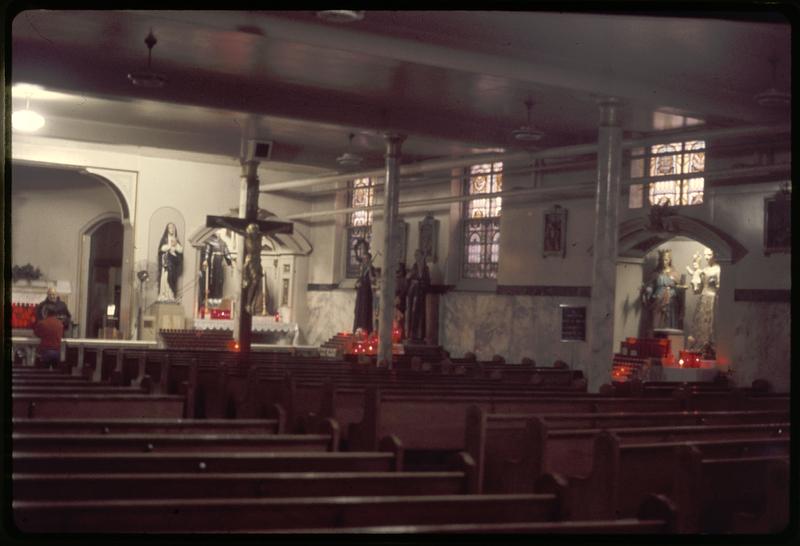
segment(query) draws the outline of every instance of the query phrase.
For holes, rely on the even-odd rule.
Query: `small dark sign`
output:
[[[586,306],[573,306],[561,305],[561,341],[586,341]]]

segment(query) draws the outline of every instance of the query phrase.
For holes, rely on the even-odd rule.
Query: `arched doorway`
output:
[[[98,222],[87,231],[89,251],[86,272],[86,289],[85,338],[119,338],[120,316],[121,311],[123,227],[119,219],[106,219]]]

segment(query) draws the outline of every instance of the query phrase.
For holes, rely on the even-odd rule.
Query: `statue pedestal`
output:
[[[178,303],[168,302],[155,302],[151,308],[151,313],[155,318],[155,325],[156,332],[162,329],[185,329],[185,324],[184,311],[182,305]]]

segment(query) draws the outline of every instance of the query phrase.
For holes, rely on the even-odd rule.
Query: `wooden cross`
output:
[[[252,299],[256,292],[254,283],[261,283],[261,266],[260,262],[261,240],[262,236],[275,233],[288,234],[293,234],[293,223],[274,220],[264,220],[207,215],[206,227],[224,228],[229,229],[245,237],[244,253],[242,265],[243,270],[241,292],[237,318],[239,322],[239,351],[243,353],[250,353],[252,333]]]

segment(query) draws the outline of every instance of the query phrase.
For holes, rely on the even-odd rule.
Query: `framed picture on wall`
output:
[[[764,252],[768,255],[772,253],[787,253],[791,251],[791,194],[788,190],[783,189],[771,197],[765,198],[764,203]]]
[[[544,212],[544,230],[543,253],[544,257],[553,256],[565,257],[567,220],[567,211],[558,205],[556,205],[551,209]]]

